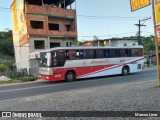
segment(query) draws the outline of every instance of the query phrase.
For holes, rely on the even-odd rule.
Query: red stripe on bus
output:
[[[106,70],[114,69],[115,68],[127,65],[128,64],[132,64],[136,62],[144,59],[145,58],[140,58],[142,59],[134,60],[134,61],[123,64],[119,65],[113,65],[108,68],[101,69],[97,71],[89,73],[83,75],[78,77],[78,78],[82,78],[87,76],[90,75],[94,74],[105,71]],[[113,67],[112,68],[112,66],[113,66]]]

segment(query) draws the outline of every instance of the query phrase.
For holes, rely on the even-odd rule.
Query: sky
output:
[[[77,24],[78,36],[78,40],[92,40],[94,36],[97,36],[99,40],[100,39],[105,39],[115,37],[120,37],[135,36],[138,31],[138,27],[133,24],[138,24],[139,20],[140,18],[140,20],[144,19],[148,17],[152,17],[152,10],[151,5],[138,10],[131,13],[130,0],[76,0],[76,5],[74,3],[72,7],[76,6],[77,13]],[[13,0],[0,0],[0,31],[2,31],[6,28],[12,29],[12,21],[10,9],[9,10],[11,4]],[[145,27],[141,27],[141,35],[144,36],[148,36],[153,35],[154,31],[152,18],[148,20],[143,24],[147,26]],[[143,23],[142,21],[141,24]]]

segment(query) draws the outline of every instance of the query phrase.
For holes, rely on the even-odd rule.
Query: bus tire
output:
[[[70,71],[66,73],[65,78],[66,81],[69,82],[75,81],[75,73],[71,71]]]
[[[122,68],[122,75],[125,76],[129,74],[129,67],[126,67],[126,66]]]

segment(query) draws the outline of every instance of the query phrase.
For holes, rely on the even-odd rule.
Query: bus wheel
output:
[[[122,75],[125,76],[129,74],[129,68],[127,67],[123,67],[122,70]]]
[[[75,73],[71,71],[70,71],[68,72],[67,72],[65,76],[65,80],[68,82],[71,82],[75,80]]]

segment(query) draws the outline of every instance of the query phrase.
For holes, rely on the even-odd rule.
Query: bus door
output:
[[[66,59],[65,51],[56,51],[52,53],[52,61],[53,67],[63,67],[65,63]]]

